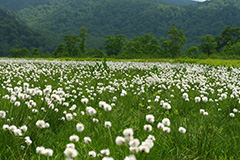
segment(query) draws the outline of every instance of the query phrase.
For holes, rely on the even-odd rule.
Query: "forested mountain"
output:
[[[8,54],[9,48],[10,50],[13,46],[17,45],[20,47],[26,47],[29,49],[38,48],[42,50],[47,51],[47,50],[51,51],[53,46],[49,43],[48,42],[47,38],[43,36],[38,32],[36,32],[32,30],[28,27],[18,22],[13,15],[12,15],[4,9],[0,8],[0,56],[7,56]]]
[[[78,35],[82,26],[88,29],[87,48],[91,47],[103,49],[103,43],[107,36],[108,35],[112,35],[123,34],[128,39],[149,33],[159,39],[167,36],[167,32],[170,26],[174,26],[184,31],[185,35],[187,38],[187,47],[200,44],[201,36],[208,34],[216,36],[228,25],[232,27],[240,26],[240,0],[213,0],[201,3],[198,3],[187,6],[180,6],[165,4],[166,0],[81,0],[1,0],[0,5],[1,5],[15,12],[19,20],[26,25],[30,27],[57,37],[59,42],[63,41],[63,38],[65,34]],[[179,0],[172,0],[168,2],[178,4]],[[181,0],[181,4],[188,1],[186,0]]]
[[[163,2],[161,3],[171,4],[183,6],[184,5],[194,4],[198,3],[198,2],[191,0],[154,0],[156,1]]]

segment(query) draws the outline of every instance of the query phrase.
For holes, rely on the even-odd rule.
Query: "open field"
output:
[[[42,60],[59,61],[102,61],[107,60],[105,61],[120,62],[160,62],[179,63],[184,63],[199,64],[216,66],[235,67],[240,67],[240,60],[234,60],[228,59],[230,60],[220,59],[190,59],[182,58],[172,59],[168,58],[164,59],[165,58],[159,59],[124,59],[106,58],[77,58],[65,57],[63,58],[38,58],[38,60]],[[17,59],[14,60],[20,61],[23,59],[21,58]],[[35,59],[29,58],[27,59],[29,60],[33,60]],[[6,60],[10,58],[5,58]]]
[[[113,62],[107,61],[87,61],[67,59],[58,59],[58,61],[13,59],[0,59],[0,79],[1,83],[0,94],[0,159],[35,159],[76,159],[85,160],[89,159],[118,160],[126,160],[197,159],[240,159],[240,97],[240,69],[229,66],[240,67],[240,61],[216,60],[186,60],[182,59],[172,60],[146,60],[134,60],[130,62],[125,60]]]

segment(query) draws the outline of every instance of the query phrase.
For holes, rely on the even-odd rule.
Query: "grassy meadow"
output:
[[[72,59],[68,58],[55,60],[33,59],[6,59],[0,59],[0,127],[0,159],[27,160],[49,159],[62,160],[66,159],[87,160],[136,160],[156,160],[191,159],[198,160],[202,159],[217,160],[239,159],[240,155],[240,70],[240,61],[220,60],[197,60],[179,59],[173,60],[169,59],[155,60],[114,60],[100,61],[103,59]]]

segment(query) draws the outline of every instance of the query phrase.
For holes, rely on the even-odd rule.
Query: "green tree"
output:
[[[160,44],[162,53],[161,52],[162,57],[171,57],[170,50],[169,49],[169,45],[170,41],[166,40],[165,38],[161,38],[160,40]]]
[[[207,54],[208,56],[216,52],[217,43],[213,37],[211,36],[213,35],[205,35],[207,36],[202,36],[201,39],[202,43],[199,47],[201,52]]]
[[[67,52],[68,52],[70,56],[76,56],[78,52],[77,47],[76,49],[76,44],[78,41],[78,36],[66,35],[64,36],[64,40],[66,44],[66,45],[65,47]]]
[[[136,37],[135,36],[133,40],[139,44],[139,48],[138,48],[141,53],[144,54],[150,55],[159,54],[160,49],[159,45],[159,41],[153,36],[150,34],[145,34],[144,36]]]
[[[237,44],[232,44],[229,42],[225,47],[223,51],[225,54],[229,56],[230,55],[231,56],[236,55],[240,56],[240,42],[235,43]]]
[[[38,48],[34,48],[33,52],[32,50],[32,55],[35,56],[40,56],[40,54]]]
[[[87,53],[87,56],[97,58],[101,58],[105,57],[105,55],[103,51],[99,49],[96,49],[90,48]]]
[[[80,30],[79,39],[80,37],[79,42],[79,46],[81,53],[83,53],[84,54],[86,50],[86,37],[88,37],[87,30],[85,27],[81,27]]]
[[[15,45],[14,48],[9,50],[9,53],[11,57],[19,57],[20,53],[21,55],[21,50],[19,46],[20,45]]]
[[[193,46],[187,49],[187,56],[193,58],[195,58],[198,53],[199,50],[198,49],[196,46]]]
[[[20,56],[21,57],[30,57],[30,55],[31,55],[29,50],[28,49],[24,47],[21,51]]]
[[[181,30],[179,30],[175,27],[170,27],[169,31],[168,32],[168,36],[169,40],[168,45],[168,49],[170,53],[172,56],[173,57],[177,57],[177,56],[180,52],[182,48],[186,42],[187,40],[185,36],[184,37],[184,32]]]
[[[109,38],[105,40],[104,43],[104,49],[105,49],[107,54],[110,55],[118,55],[122,51],[125,41],[126,40],[124,35],[121,34],[119,35],[106,36]]]
[[[62,44],[59,44],[58,46],[53,53],[54,56],[57,57],[60,55],[63,55],[64,51],[65,53],[64,44],[60,43]]]
[[[236,42],[240,42],[240,27],[233,28],[229,26],[225,27],[223,31],[219,34],[221,35],[215,38],[215,39],[217,42],[217,48],[216,46],[217,51],[221,51],[226,45],[232,45],[238,43]]]

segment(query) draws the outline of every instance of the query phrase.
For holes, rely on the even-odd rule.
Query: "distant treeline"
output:
[[[11,57],[79,57],[91,57],[100,58],[104,57],[123,58],[176,58],[180,57],[199,58],[218,58],[229,59],[240,58],[240,27],[233,28],[227,25],[221,32],[218,36],[206,35],[201,37],[201,41],[202,43],[198,46],[193,46],[183,51],[183,48],[187,40],[184,35],[184,31],[179,30],[175,27],[170,27],[167,34],[167,38],[162,38],[158,40],[157,38],[150,34],[146,34],[142,36],[136,36],[131,40],[127,40],[123,34],[107,36],[106,40],[104,42],[104,50],[89,48],[91,49],[86,49],[86,40],[88,36],[87,30],[85,27],[81,27],[79,35],[64,35],[64,43],[59,44],[53,53],[40,53],[38,48],[33,49],[31,53],[27,48],[21,48],[17,46],[10,50],[9,53]]]

